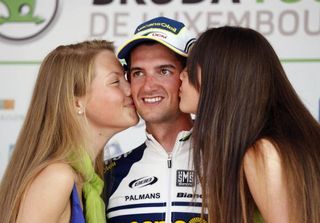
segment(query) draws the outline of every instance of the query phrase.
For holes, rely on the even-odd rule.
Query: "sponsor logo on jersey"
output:
[[[148,177],[150,176],[146,176],[132,181],[129,183],[129,187],[132,188],[139,188],[146,187],[146,186],[155,184],[158,180],[158,178],[154,176]]]
[[[105,164],[104,173],[105,173],[111,170],[116,166],[116,162],[112,160],[108,162],[107,162],[106,166]]]
[[[177,170],[176,181],[176,186],[183,187],[193,187],[195,183],[194,180],[194,171],[188,170]]]
[[[202,198],[202,195],[200,194],[186,193],[182,192],[178,192],[177,194],[177,198]]]
[[[159,199],[160,197],[160,193],[146,193],[146,194],[130,195],[126,195],[125,197],[125,201],[133,201],[142,200],[155,199]]]

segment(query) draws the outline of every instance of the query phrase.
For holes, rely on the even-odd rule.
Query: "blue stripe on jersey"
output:
[[[139,214],[135,215],[133,214],[129,215],[125,215],[108,219],[108,223],[133,223],[154,222],[159,222],[164,220],[165,218],[165,213],[152,213],[148,214]]]
[[[108,223],[161,223],[165,221],[165,213],[154,213],[142,214],[140,213],[138,214],[123,215],[121,216],[115,217],[108,219]],[[184,222],[187,223],[191,222],[194,223],[204,223],[208,222],[204,219],[202,219],[199,213],[194,213],[176,212],[172,212],[172,217],[171,222],[175,223],[179,222],[180,223]],[[205,218],[207,217],[205,214]]]
[[[108,213],[112,212],[113,211],[125,209],[136,208],[154,207],[162,207],[166,206],[166,203],[145,203],[141,204],[135,204],[119,206],[112,208],[108,209]]]
[[[172,202],[172,206],[186,206],[201,207],[202,205],[202,203],[198,202]]]

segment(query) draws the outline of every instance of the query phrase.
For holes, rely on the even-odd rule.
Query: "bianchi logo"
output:
[[[23,40],[30,39],[38,35],[48,28],[52,22],[57,13],[58,5],[59,0],[0,0],[0,37],[11,40]]]
[[[153,176],[151,177],[144,177],[134,180],[133,181],[129,183],[129,187],[132,188],[141,188],[146,186],[151,185],[157,182],[157,177]]]

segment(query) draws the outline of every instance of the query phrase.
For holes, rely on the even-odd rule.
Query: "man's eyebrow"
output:
[[[174,69],[177,67],[172,64],[162,64],[157,66],[156,65],[155,69],[160,69],[169,68]],[[135,71],[140,71],[144,69],[140,67],[131,67],[129,70],[130,72]]]
[[[143,70],[142,68],[138,67],[132,67],[128,70],[131,72],[131,71],[135,71],[140,70],[138,71]]]
[[[177,67],[172,64],[163,64],[156,67],[156,68],[160,69],[159,68],[161,69],[162,68],[173,68],[173,69]]]

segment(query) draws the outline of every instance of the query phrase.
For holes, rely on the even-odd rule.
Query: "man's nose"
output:
[[[146,75],[144,82],[143,87],[145,91],[151,91],[155,89],[157,85],[157,81],[155,76],[153,75]]]

